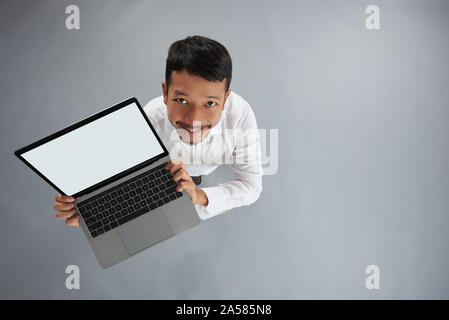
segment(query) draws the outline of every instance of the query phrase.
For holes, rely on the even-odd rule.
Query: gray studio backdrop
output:
[[[129,1],[10,1],[0,1],[1,186],[0,255],[0,298],[75,299],[86,298],[213,299],[222,298],[289,299],[306,298],[347,299],[449,298],[449,110],[449,40],[448,1]],[[230,51],[234,65],[231,89],[243,96],[253,106],[260,128],[279,130],[279,167],[276,175],[264,176],[262,196],[254,205],[233,210],[201,223],[198,227],[158,245],[107,270],[101,269],[80,229],[65,226],[53,209],[54,190],[13,156],[13,151],[129,96],[136,96],[143,104],[160,95],[168,46],[174,41],[195,34],[211,37],[223,43]],[[80,30],[67,31],[65,8],[74,3],[80,8]],[[365,9],[370,3],[380,7],[380,30],[367,30]],[[73,263],[80,268],[80,290],[67,290],[65,268]],[[365,267],[376,264],[380,270],[380,289],[367,290]],[[213,185],[231,176],[231,169],[224,167],[204,178],[204,185]],[[62,162],[78,150],[67,150],[57,160]]]

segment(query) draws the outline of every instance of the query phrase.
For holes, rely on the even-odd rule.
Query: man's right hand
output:
[[[58,194],[55,199],[54,209],[58,211],[56,214],[56,218],[61,219],[66,219],[66,225],[79,227],[79,217],[75,211],[74,204],[74,198]]]

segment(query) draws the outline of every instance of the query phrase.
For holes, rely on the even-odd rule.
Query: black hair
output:
[[[191,75],[199,76],[209,81],[221,81],[226,78],[225,87],[226,93],[229,88],[232,76],[232,60],[227,50],[223,45],[216,41],[206,37],[196,35],[194,36],[189,36],[185,39],[174,42],[169,48],[166,62],[165,79],[167,86],[167,91],[169,86],[172,71],[180,71],[184,69]]]

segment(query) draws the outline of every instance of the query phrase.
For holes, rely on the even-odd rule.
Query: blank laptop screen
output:
[[[164,151],[135,102],[128,105],[48,142],[22,154],[22,157],[32,165],[67,195],[73,195],[143,162],[163,153]]]

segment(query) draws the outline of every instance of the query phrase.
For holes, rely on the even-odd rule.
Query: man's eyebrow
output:
[[[190,96],[188,94],[178,90],[175,90],[174,92],[174,96],[175,95]]]
[[[175,90],[174,93],[174,95],[177,95],[188,96],[190,95],[186,93],[179,90]],[[218,96],[211,95],[207,95],[204,97],[211,98],[219,100],[221,98]]]

